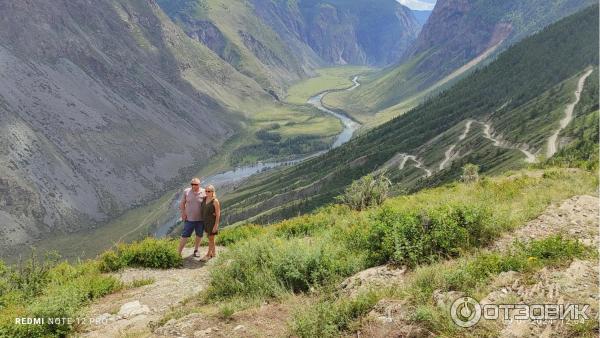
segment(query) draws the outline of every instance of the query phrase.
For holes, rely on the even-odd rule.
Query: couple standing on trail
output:
[[[209,185],[204,188],[200,187],[200,178],[193,178],[191,181],[191,187],[185,189],[180,203],[181,218],[184,224],[179,245],[179,252],[180,256],[185,245],[192,232],[195,232],[195,244],[194,257],[199,257],[198,250],[204,231],[208,236],[209,241],[208,252],[201,260],[207,261],[216,255],[215,242],[215,236],[218,232],[220,217],[220,204],[217,198],[214,186]]]

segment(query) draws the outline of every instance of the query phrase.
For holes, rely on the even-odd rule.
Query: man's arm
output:
[[[184,190],[179,207],[181,214],[181,218],[184,222],[185,221],[187,220],[187,216],[185,211],[186,199],[186,194]]]

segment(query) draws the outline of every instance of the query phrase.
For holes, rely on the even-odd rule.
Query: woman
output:
[[[205,189],[206,196],[201,204],[201,208],[202,218],[204,222],[204,229],[208,236],[209,242],[209,246],[208,253],[201,259],[205,261],[211,259],[216,255],[215,240],[215,236],[218,232],[220,217],[220,204],[216,196],[214,185],[208,185]]]

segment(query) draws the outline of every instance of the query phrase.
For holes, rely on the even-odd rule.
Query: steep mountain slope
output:
[[[526,165],[530,155],[545,154],[547,140],[558,126],[566,105],[575,100],[576,85],[592,66],[598,63],[597,6],[592,6],[549,27],[509,49],[488,66],[475,72],[448,90],[407,113],[355,139],[323,156],[284,170],[253,180],[223,203],[231,222],[256,216],[258,221],[268,221],[311,209],[329,201],[354,179],[378,169],[386,168],[395,182],[400,182],[400,189],[416,189],[423,186],[438,184],[458,177],[462,164],[470,162],[480,165],[482,171],[493,173]],[[459,154],[448,147],[464,140]],[[590,102],[591,92],[584,90],[581,102]],[[597,76],[590,75],[585,82],[597,81]],[[598,110],[592,106],[587,109]]]
[[[97,223],[155,195],[214,154],[223,141],[233,134],[235,125],[227,121],[233,112],[243,106],[273,100],[255,81],[241,74],[206,47],[190,39],[152,2],[124,1],[69,1],[3,2],[0,6],[0,92],[0,192],[0,242],[2,246],[27,242],[47,234],[79,229]]]
[[[389,107],[424,91],[434,85],[440,86],[447,83],[460,74],[452,74],[465,64],[471,67],[553,22],[595,2],[588,0],[551,0],[520,1],[514,0],[493,2],[474,0],[439,0],[436,5],[428,21],[423,27],[416,42],[399,65],[383,70],[377,75],[363,81],[363,86],[351,95],[338,94],[326,99],[327,104],[358,114],[372,114]],[[479,57],[476,62],[468,63]]]
[[[280,95],[287,84],[310,74],[312,69],[322,62],[316,54],[297,41],[293,44],[289,44],[282,40],[275,31],[258,17],[250,1],[240,0],[230,1],[212,0],[208,1],[196,0],[188,0],[178,1],[162,0],[158,2],[168,15],[184,29],[189,36],[207,46],[239,71],[253,78],[265,88]]]
[[[397,61],[416,38],[419,26],[409,9],[392,0],[367,1],[311,0],[286,1],[254,0],[249,1],[241,0],[230,1],[216,0],[162,0],[158,2],[172,18],[182,26],[188,35],[206,45],[241,72],[255,79],[264,87],[280,95],[290,82],[310,74],[312,69],[319,65],[332,64],[386,64]]]

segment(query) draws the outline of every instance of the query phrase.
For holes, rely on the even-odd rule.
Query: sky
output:
[[[397,1],[413,10],[432,10],[437,0],[397,0]]]

